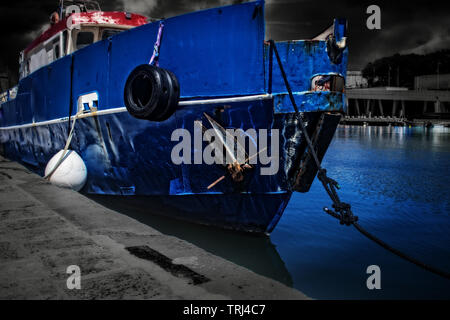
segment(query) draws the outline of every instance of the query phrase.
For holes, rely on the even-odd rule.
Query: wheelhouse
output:
[[[25,50],[20,53],[19,62],[20,66],[19,68],[20,78],[26,77],[36,70],[60,58],[70,54],[95,42],[104,40],[121,32],[148,23],[150,19],[142,15],[119,11],[107,12],[101,11],[99,4],[95,1],[76,0],[72,1],[61,1],[57,12],[54,12],[50,17],[50,27],[31,43]]]

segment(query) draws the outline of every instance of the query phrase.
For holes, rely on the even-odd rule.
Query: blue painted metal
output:
[[[119,204],[120,207],[130,211],[145,208],[150,208],[150,212],[153,212],[174,218],[228,229],[259,233],[266,232],[270,233],[278,222],[291,196],[291,192],[280,192],[278,193],[271,193],[259,194],[249,193],[227,194],[215,193],[188,195],[166,196],[130,196],[122,197]],[[102,202],[109,203],[110,196],[102,195],[103,196],[96,195],[94,199],[98,199]]]
[[[317,75],[336,74],[346,78],[347,59],[348,55],[348,49],[345,49],[343,58],[341,64],[333,64],[328,57],[325,41],[311,40],[298,40],[292,41],[277,42],[276,45],[289,82],[293,92],[300,93],[311,90],[311,81],[313,77]],[[277,93],[287,93],[278,64],[274,60],[273,64],[272,85],[272,92]],[[268,91],[269,71],[269,47],[266,43],[265,48],[265,87]]]
[[[345,112],[346,108],[344,101],[344,94],[337,92],[322,92],[307,92],[294,94],[295,101],[300,111],[307,112],[331,111],[338,112]],[[274,96],[274,111],[277,113],[290,113],[294,112],[294,109],[289,98],[289,94],[278,94]]]
[[[120,112],[78,119],[70,147],[81,155],[88,169],[88,179],[83,193],[121,196],[137,205],[156,206],[161,213],[198,222],[247,231],[270,232],[279,220],[293,190],[296,176],[306,145],[294,116],[277,64],[273,63],[272,94],[271,99],[223,103],[197,104],[180,107],[172,117],[162,123],[135,119],[126,112]],[[159,59],[160,66],[174,72],[179,80],[183,100],[220,97],[231,97],[268,93],[269,67],[268,47],[264,43],[264,19],[263,0],[248,3],[191,13],[165,20]],[[99,96],[98,110],[123,107],[123,89],[128,75],[138,65],[149,62],[158,29],[158,23],[151,23],[125,32],[77,51],[38,70],[20,81],[17,98],[0,105],[0,127],[5,127],[68,117],[72,85],[72,115],[76,113],[78,96],[95,91]],[[226,128],[280,129],[280,168],[277,174],[270,176],[259,175],[259,164],[239,187],[229,178],[208,191],[207,186],[227,171],[220,165],[174,165],[170,158],[172,148],[177,142],[171,141],[171,133],[178,128],[184,128],[193,134],[195,120],[204,119],[203,111],[214,117]],[[340,64],[331,64],[324,41],[289,41],[276,44],[300,110],[305,112],[309,133],[313,132],[322,112],[341,112],[345,110],[343,93],[309,92],[312,76],[319,74],[346,74],[347,50]],[[32,165],[32,169],[41,174],[50,158],[64,147],[68,134],[68,126],[66,120],[50,124],[11,129],[0,129],[0,140],[8,157]],[[314,178],[315,171],[302,182],[308,189]],[[330,124],[327,134],[331,140],[336,124]],[[74,73],[70,74],[72,62]]]
[[[336,40],[338,42],[342,40],[342,38],[347,36],[347,20],[343,18],[338,18],[334,20],[334,36]]]

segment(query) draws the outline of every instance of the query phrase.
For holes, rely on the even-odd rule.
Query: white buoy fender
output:
[[[53,173],[50,177],[49,180],[51,183],[61,187],[70,188],[76,191],[81,190],[86,182],[87,178],[87,169],[83,160],[75,151],[71,150],[67,150],[61,163]],[[47,165],[45,169],[45,177],[49,174],[58,163],[64,151],[65,150],[61,150],[51,158]]]

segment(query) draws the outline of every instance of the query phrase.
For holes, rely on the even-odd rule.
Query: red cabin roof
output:
[[[112,25],[127,26],[131,26],[136,27],[147,23],[148,22],[146,17],[138,14],[121,12],[112,12],[94,11],[92,12],[86,12],[74,13],[68,18],[63,19],[46,30],[27,47],[23,53],[27,53],[41,43],[49,39],[56,34],[63,30],[68,29],[67,24],[68,21],[71,17],[71,25],[86,24]]]

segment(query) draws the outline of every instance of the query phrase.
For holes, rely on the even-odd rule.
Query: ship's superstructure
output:
[[[96,1],[78,1],[62,0],[60,4],[59,11],[52,13],[50,20],[50,27],[32,42],[20,55],[20,78],[25,77],[36,70],[51,63],[56,60],[72,53],[91,44],[108,38],[123,31],[145,24],[151,20],[143,16],[134,13],[122,12],[103,12]]]

